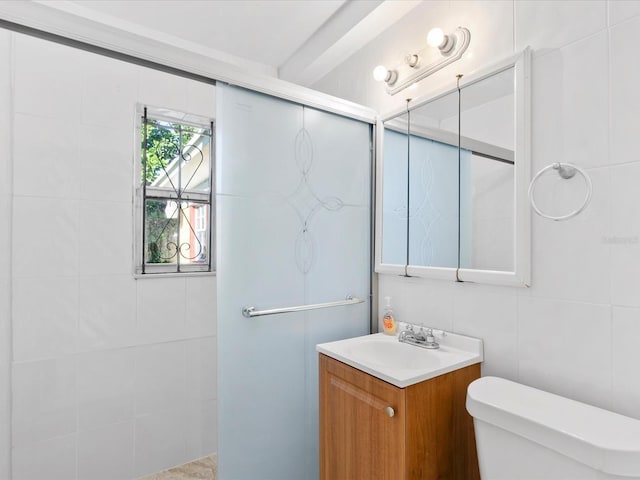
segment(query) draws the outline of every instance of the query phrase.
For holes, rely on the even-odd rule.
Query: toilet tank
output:
[[[640,421],[599,408],[497,377],[483,377],[468,385],[466,406],[469,413],[473,416],[482,480],[506,479],[565,480],[640,479]]]

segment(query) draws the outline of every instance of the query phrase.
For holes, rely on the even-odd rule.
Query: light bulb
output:
[[[384,65],[379,65],[374,68],[373,73],[373,78],[377,81],[381,82],[382,81],[386,81],[389,75],[389,71],[387,69]]]
[[[440,47],[444,42],[446,37],[442,29],[438,28],[434,28],[429,31],[427,38],[427,44],[432,47]]]

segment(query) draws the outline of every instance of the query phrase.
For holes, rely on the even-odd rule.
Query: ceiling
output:
[[[75,4],[196,43],[206,47],[271,66],[280,66],[324,23],[342,6],[345,0],[312,0],[302,1],[280,0],[259,1],[253,0],[221,0],[211,1],[193,0],[171,1],[125,0],[75,0]]]
[[[38,2],[73,13],[107,25],[115,25],[140,35],[202,51],[212,58],[238,65],[249,70],[274,76],[303,85],[311,85],[347,59],[356,51],[374,38],[421,2],[417,0],[168,0],[159,1],[139,0],[89,0],[57,1]]]

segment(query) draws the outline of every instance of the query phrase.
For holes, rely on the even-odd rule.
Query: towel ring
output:
[[[592,183],[587,173],[582,169],[570,163],[561,163],[557,162],[549,165],[540,170],[531,181],[528,192],[529,199],[532,207],[537,214],[545,218],[555,221],[560,221],[569,219],[577,215],[585,209],[591,200],[592,192]],[[552,216],[545,213],[540,210],[535,202],[534,198],[535,184],[542,174],[551,169],[558,170],[558,174],[564,179],[569,179],[574,177],[577,171],[583,178],[587,188],[587,192],[583,204],[577,209],[565,215],[559,216]]]

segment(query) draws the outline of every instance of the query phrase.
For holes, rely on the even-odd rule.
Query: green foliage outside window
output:
[[[176,158],[196,133],[198,129],[185,125],[173,124],[152,119],[148,119],[146,126],[146,144],[145,139],[144,124],[141,138],[143,151],[146,150],[146,170],[143,175],[148,186],[152,184],[158,177],[172,160]]]
[[[185,125],[173,124],[152,119],[148,119],[146,125],[142,126],[141,146],[146,155],[146,169],[144,173],[144,179],[149,186],[164,173],[166,168],[172,160],[176,159],[194,135],[196,129]],[[166,201],[148,201],[145,206],[147,245],[147,263],[175,263],[176,247],[173,247],[172,239],[178,227],[178,218],[167,218]]]

